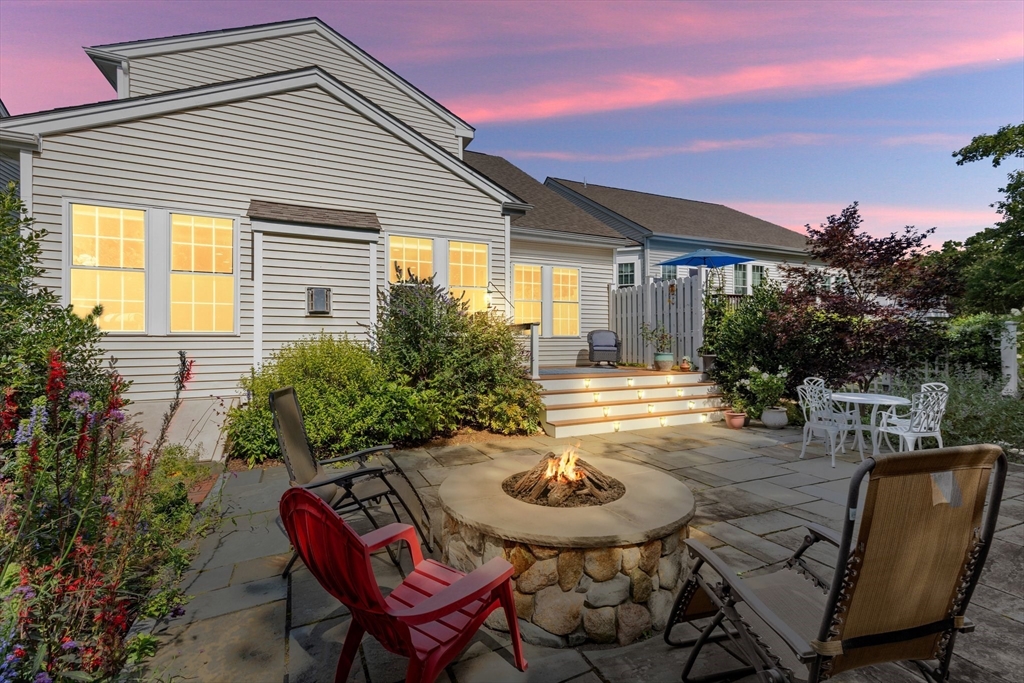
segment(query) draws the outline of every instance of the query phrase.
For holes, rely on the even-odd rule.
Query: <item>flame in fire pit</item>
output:
[[[565,482],[571,482],[579,480],[583,477],[583,473],[576,470],[576,463],[579,457],[577,452],[578,444],[571,446],[566,446],[561,457],[557,460],[549,460],[545,477],[549,479],[555,479]]]

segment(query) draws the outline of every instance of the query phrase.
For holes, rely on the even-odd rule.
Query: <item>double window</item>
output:
[[[543,266],[517,263],[514,267],[514,302],[515,311],[514,322],[519,323],[541,323],[541,334],[547,335],[546,322],[550,316],[550,336],[580,336],[580,313],[579,288],[580,272],[578,268]]]
[[[235,329],[235,222],[231,218],[73,203],[70,207],[70,246],[69,299],[76,314],[86,316],[98,303],[104,310],[97,323],[102,330],[111,332],[232,333]]]
[[[446,284],[453,295],[464,299],[467,303],[469,311],[474,312],[488,310],[487,294],[489,249],[486,243],[447,241],[447,250],[441,247],[440,254],[435,254],[435,239],[388,235],[388,280],[394,284],[412,277],[427,279],[439,274],[439,280],[446,276]],[[438,240],[443,245],[446,241]]]
[[[677,278],[677,266],[661,266],[661,280],[671,280]]]

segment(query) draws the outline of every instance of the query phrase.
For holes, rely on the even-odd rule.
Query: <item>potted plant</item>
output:
[[[654,368],[659,371],[670,371],[674,363],[674,358],[671,349],[673,339],[671,334],[661,325],[652,329],[645,323],[641,329],[641,337],[647,342],[651,344],[655,347],[654,361]]]
[[[748,377],[739,382],[746,387],[753,398],[751,403],[752,415],[759,415],[763,424],[770,429],[780,429],[788,424],[787,410],[779,404],[784,392],[788,372],[781,366],[776,374],[759,370],[756,366],[751,366]]]
[[[679,361],[679,367],[681,372],[689,372],[692,368],[690,358],[687,356],[683,356]]]
[[[746,403],[738,394],[732,394],[728,397],[730,405],[725,411],[725,421],[728,428],[735,429],[740,429],[744,427],[748,418],[746,411]]]

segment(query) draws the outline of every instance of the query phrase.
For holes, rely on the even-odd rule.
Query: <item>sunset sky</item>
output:
[[[979,2],[621,2],[267,2],[201,1],[64,2],[0,0],[0,97],[13,114],[111,99],[115,93],[80,47],[312,16],[317,16],[477,128],[471,149],[505,156],[540,180],[553,176],[725,204],[789,227],[818,222],[859,200],[868,230],[879,234],[910,224],[939,228],[934,243],[966,237],[997,219],[990,206],[1012,165],[994,169],[986,162],[957,167],[950,154],[975,136],[1024,119],[1024,4],[1018,0]]]

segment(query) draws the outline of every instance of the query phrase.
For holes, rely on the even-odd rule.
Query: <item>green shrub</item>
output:
[[[394,381],[405,382],[419,392],[429,390],[429,402],[434,409],[434,432],[449,432],[464,424],[506,433],[531,433],[538,428],[541,405],[536,385],[527,377],[524,352],[505,320],[491,312],[469,314],[465,304],[428,279],[410,278],[381,294],[377,323],[371,333],[376,359]]]
[[[1006,380],[992,378],[976,371],[956,369],[951,371],[925,375],[921,373],[905,373],[895,378],[892,385],[892,393],[908,397],[920,389],[921,382],[945,382],[951,391],[941,426],[945,446],[985,443],[993,443],[1003,446],[1009,457],[1017,462],[1024,462],[1024,400],[1000,394]]]
[[[287,386],[294,387],[299,397],[309,442],[316,455],[322,457],[387,442],[409,442],[427,438],[432,432],[432,416],[436,411],[429,394],[420,396],[412,388],[388,378],[365,347],[347,338],[323,334],[285,345],[260,368],[241,380],[241,384],[250,397],[247,404],[229,410],[226,427],[232,453],[247,460],[251,465],[280,454],[269,408],[269,391]]]
[[[752,296],[744,298],[734,311],[724,316],[718,329],[716,344],[717,358],[711,374],[725,391],[737,394],[749,404],[753,398],[740,382],[748,380],[751,367],[765,368],[794,367],[794,347],[781,344],[775,331],[774,317],[782,308],[779,285],[769,282],[755,288]]]
[[[962,368],[972,368],[981,370],[994,377],[1000,377],[1002,372],[1001,366],[1000,345],[1005,328],[1005,317],[986,313],[959,317],[950,321],[945,337],[945,346],[946,358],[951,366]]]

